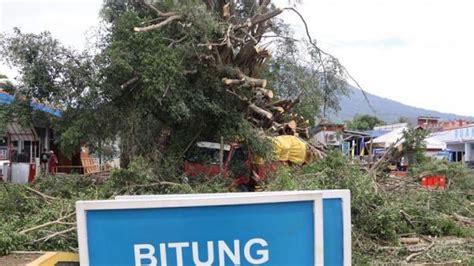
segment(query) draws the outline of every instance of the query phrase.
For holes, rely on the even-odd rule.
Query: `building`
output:
[[[385,133],[398,129],[403,128],[408,128],[408,123],[394,123],[396,124],[391,124],[379,126],[376,126],[372,129],[375,131],[385,131]]]
[[[366,142],[370,141],[371,137],[369,133],[350,130],[345,129],[345,125],[334,123],[325,122],[321,123],[313,129],[313,135],[309,142],[317,145],[320,144],[324,145],[328,147],[339,149],[346,155],[353,156],[362,156],[367,155],[371,152],[368,146],[367,148]]]
[[[31,181],[38,174],[39,164],[39,157],[43,149],[55,151],[60,161],[61,159],[60,153],[54,145],[54,135],[52,130],[46,125],[37,125],[25,126],[14,121],[2,126],[4,129],[4,136],[0,136],[0,174],[3,180],[9,180],[20,183],[25,183]],[[46,105],[36,102],[30,102],[31,106],[34,110],[44,112],[54,116],[61,116],[60,112]],[[0,89],[0,106],[10,104],[15,101],[15,97]]]
[[[327,122],[322,122],[315,127],[312,131],[312,135],[311,142],[317,144],[322,144],[328,146],[333,146],[340,147],[343,141],[343,137],[342,133],[345,129],[344,124],[339,124]]]
[[[431,138],[433,138],[446,143],[448,151],[450,151],[452,155],[451,157],[453,161],[462,161],[471,166],[474,166],[474,125],[470,125],[463,127],[434,133]]]
[[[440,118],[439,117],[423,116],[419,116],[417,119],[417,126],[429,131],[437,131],[439,128],[440,127],[439,122]]]
[[[445,121],[440,121],[438,117],[434,117],[420,116],[417,120],[417,126],[422,127],[422,128],[432,132],[444,131],[454,129],[462,128],[467,126],[474,125],[474,122],[465,120],[466,119],[460,119]]]
[[[462,128],[467,126],[474,125],[474,122],[465,120],[463,119],[457,119],[459,120],[441,121],[440,124],[441,131],[444,131],[454,129]]]

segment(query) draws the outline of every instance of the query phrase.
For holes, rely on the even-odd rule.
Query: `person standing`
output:
[[[22,149],[20,154],[19,154],[17,158],[17,162],[24,163],[30,162],[28,160],[28,158],[27,154],[26,154],[24,149]]]
[[[47,171],[49,158],[49,154],[48,154],[46,149],[43,149],[43,151],[40,155],[41,173],[42,176],[46,175]]]
[[[49,164],[49,170],[51,175],[55,175],[57,171],[57,168],[58,160],[56,156],[52,150],[50,151]]]

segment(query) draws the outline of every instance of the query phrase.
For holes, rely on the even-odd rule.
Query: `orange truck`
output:
[[[239,143],[221,144],[213,142],[199,142],[187,152],[184,168],[185,175],[192,178],[197,176],[212,177],[221,174],[222,176],[234,178],[233,182],[233,186],[242,191],[253,191],[258,182],[267,178],[278,169],[279,165],[284,165],[293,164],[300,165],[310,160],[307,143],[295,136],[284,135],[284,136],[273,137],[272,140],[275,156],[275,160],[271,161],[256,160],[250,151],[245,147]]]

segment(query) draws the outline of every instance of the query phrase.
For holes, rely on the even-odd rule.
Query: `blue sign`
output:
[[[329,259],[324,260],[326,253],[325,243],[326,237],[323,233],[323,215],[337,213],[342,220],[342,206],[339,200],[324,202],[325,210],[323,210],[322,192],[309,192],[251,193],[237,193],[209,195],[182,195],[127,198],[105,201],[81,201],[76,203],[78,226],[79,246],[81,265],[134,265],[138,266],[189,265],[321,265]],[[339,239],[327,239],[329,245],[344,253],[344,239],[340,237],[344,225],[340,220],[340,224],[324,225],[324,229],[329,229],[328,238],[338,235]],[[334,262],[342,264],[342,259]]]
[[[351,265],[351,228],[350,205],[350,190],[322,190],[320,191],[312,191],[322,193],[323,203],[323,230],[324,237],[323,241],[324,251],[324,265]],[[117,196],[116,198],[121,200],[126,199],[130,200],[137,199],[177,198],[188,197],[212,197],[225,195],[229,197],[249,197],[249,192],[243,193],[225,193],[203,194],[165,195]],[[259,193],[251,193],[254,195],[266,196],[275,194],[288,193],[294,194],[297,193],[307,193],[305,192],[263,192]]]

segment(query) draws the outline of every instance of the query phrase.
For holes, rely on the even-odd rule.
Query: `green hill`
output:
[[[415,121],[418,116],[432,116],[439,117],[443,120],[461,119],[474,120],[474,117],[470,117],[424,109],[407,105],[396,101],[381,97],[368,93],[366,93],[371,104],[377,113],[376,115],[387,123],[395,122],[400,117],[406,117],[413,121]],[[361,90],[360,90],[350,85],[350,96],[342,98],[340,104],[342,109],[336,114],[331,114],[330,119],[336,122],[342,122],[346,120],[351,120],[355,114],[367,114],[374,115],[374,112],[370,108]]]

